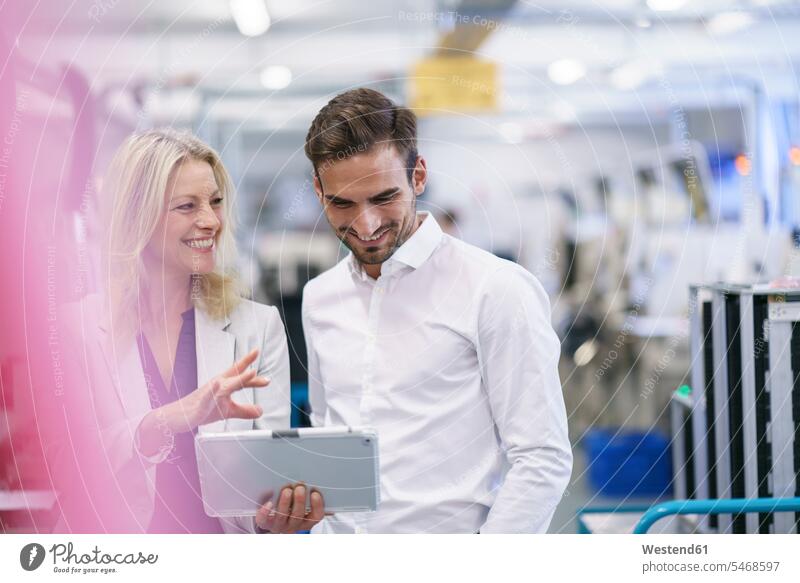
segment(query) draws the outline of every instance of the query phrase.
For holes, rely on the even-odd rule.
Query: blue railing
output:
[[[800,511],[800,498],[756,498],[752,499],[720,499],[698,500],[676,500],[656,504],[647,510],[635,527],[634,534],[645,534],[654,523],[668,516],[675,515],[700,515],[757,513],[786,512],[795,512]]]
[[[800,497],[790,498],[719,499],[695,500],[674,500],[661,502],[650,505],[605,506],[587,507],[580,510],[577,515],[578,533],[585,534],[591,533],[582,519],[585,514],[631,513],[645,512],[634,528],[633,534],[646,534],[654,523],[666,517],[674,515],[705,515],[759,513],[790,512],[800,512]]]

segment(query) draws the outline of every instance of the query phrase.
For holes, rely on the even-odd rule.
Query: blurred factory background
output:
[[[284,1],[268,0],[176,0],[168,2],[78,1],[0,11],[0,55],[14,54],[5,67],[2,91],[16,91],[17,108],[6,116],[8,132],[19,126],[14,148],[59,171],[17,178],[31,197],[2,196],[5,211],[59,207],[58,221],[41,223],[43,241],[53,229],[74,234],[76,263],[70,266],[76,299],[96,286],[97,201],[110,154],[133,131],[166,125],[191,128],[220,152],[238,187],[242,270],[256,299],[279,306],[290,336],[296,424],[305,424],[305,354],[300,321],[301,291],[305,281],[333,265],[344,254],[320,212],[303,147],[307,128],[320,106],[345,89],[369,85],[416,109],[420,119],[419,149],[432,175],[420,205],[434,213],[451,234],[523,265],[538,277],[551,296],[554,325],[562,341],[561,375],[576,457],[573,482],[551,526],[551,532],[576,532],[575,512],[587,504],[622,505],[674,497],[670,403],[675,390],[691,391],[690,321],[694,313],[689,284],[790,282],[800,274],[800,79],[800,4],[778,0],[537,0]],[[36,429],[13,425],[30,413],[23,354],[24,319],[11,308],[1,346],[4,415],[0,415],[0,490],[36,489],[24,481],[25,452],[14,448],[10,435]],[[0,511],[7,529],[19,527],[30,517],[9,498]]]

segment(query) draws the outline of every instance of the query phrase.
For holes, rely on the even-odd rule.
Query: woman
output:
[[[96,339],[103,356],[88,363],[95,426],[118,491],[114,529],[156,532],[288,532],[309,528],[323,517],[322,497],[315,491],[310,496],[312,512],[305,514],[305,487],[284,488],[277,500],[260,507],[257,516],[218,520],[204,514],[193,439],[196,432],[240,431],[255,428],[288,428],[290,415],[289,366],[286,336],[277,309],[243,299],[235,273],[236,258],[232,182],[215,151],[192,135],[171,130],[156,130],[132,136],[119,149],[109,169],[105,241],[103,299],[90,297],[81,302],[83,336],[86,341],[87,315],[100,314]]]

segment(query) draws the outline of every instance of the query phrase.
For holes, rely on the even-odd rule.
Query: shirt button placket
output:
[[[366,425],[372,425],[370,410],[370,400],[374,393],[374,369],[379,318],[382,301],[384,294],[385,282],[379,277],[372,289],[370,301],[367,325],[366,343],[364,354],[362,381],[362,389],[360,403],[360,415],[362,423]],[[367,529],[364,516],[356,514],[354,522],[356,533],[366,533]]]
[[[367,325],[366,344],[364,352],[364,362],[362,380],[362,386],[361,405],[360,409],[362,422],[368,425],[371,423],[369,402],[374,390],[374,370],[379,317],[385,284],[380,277],[373,286],[370,302]]]

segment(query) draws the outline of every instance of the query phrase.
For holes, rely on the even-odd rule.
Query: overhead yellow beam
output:
[[[494,62],[467,57],[434,57],[420,60],[412,68],[409,89],[409,104],[419,116],[439,115],[456,112],[479,113],[492,113],[498,109],[498,97],[497,66]]]
[[[516,2],[516,0],[463,0],[452,12],[455,17],[455,29],[443,34],[435,51],[438,56],[469,56],[494,32],[501,28],[502,19]]]

